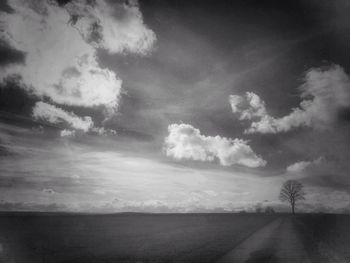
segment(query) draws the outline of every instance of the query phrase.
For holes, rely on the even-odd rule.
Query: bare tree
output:
[[[297,201],[304,200],[305,198],[305,193],[303,190],[303,185],[299,182],[295,180],[288,180],[283,184],[280,192],[279,199],[284,202],[289,202],[290,206],[291,204],[292,213],[295,214],[295,206]]]

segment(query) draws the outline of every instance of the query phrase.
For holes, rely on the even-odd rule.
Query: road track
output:
[[[299,238],[291,217],[282,217],[275,220],[257,231],[242,242],[217,261],[217,263],[311,263],[308,254],[303,246],[302,242]]]

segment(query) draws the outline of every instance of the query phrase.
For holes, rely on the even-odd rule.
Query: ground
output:
[[[350,243],[350,228],[347,223],[350,217],[343,215],[305,215],[291,216],[287,215],[243,214],[137,214],[87,215],[44,213],[5,213],[0,216],[0,262],[12,263],[63,262],[81,263],[124,262],[260,262],[350,262],[350,255],[346,253]]]

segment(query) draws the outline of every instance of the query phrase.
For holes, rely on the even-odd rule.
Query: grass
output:
[[[318,263],[327,262],[350,262],[350,215],[330,214],[316,214],[310,215],[304,214],[306,215],[300,215],[295,218],[295,221],[300,231],[299,231],[303,241],[304,245],[309,252],[319,257]]]
[[[275,215],[253,214],[131,214],[92,215],[57,214],[14,213],[0,215],[0,240],[2,251],[0,255],[0,262],[31,263],[48,262],[52,263],[61,262],[69,263],[136,262],[211,262],[216,259],[252,233],[275,218]]]

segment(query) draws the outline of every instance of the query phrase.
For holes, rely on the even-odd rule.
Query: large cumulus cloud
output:
[[[25,63],[19,64],[10,64],[0,72],[0,81],[5,81],[9,77],[17,76],[21,85],[30,92],[40,97],[46,96],[53,102],[57,104],[91,107],[102,105],[112,114],[117,109],[121,90],[122,81],[114,71],[103,67],[99,64],[96,51],[100,48],[104,49],[111,53],[131,53],[146,55],[151,49],[156,39],[155,34],[143,23],[143,19],[137,3],[127,4],[119,2],[109,3],[103,0],[92,1],[82,0],[76,0],[60,6],[55,1],[37,0],[9,0],[8,4],[15,11],[10,13],[2,12],[0,16],[0,40],[7,43],[12,48],[25,53]]]
[[[312,68],[306,74],[304,83],[300,86],[301,96],[301,101],[299,107],[293,109],[288,115],[278,118],[269,115],[266,109],[264,101],[258,95],[248,91],[245,96],[233,95],[230,96],[230,102],[233,113],[238,114],[240,120],[247,120],[251,121],[250,127],[244,132],[249,133],[272,133],[285,132],[300,127],[311,127],[315,129],[323,130],[328,129],[334,125],[338,119],[339,112],[350,107],[350,81],[349,77],[345,72],[343,68],[338,65],[333,65],[328,68]]]
[[[234,139],[217,136],[206,136],[201,134],[200,130],[188,124],[171,124],[168,128],[169,133],[165,140],[165,151],[167,156],[177,159],[189,159],[201,161],[211,161],[218,159],[221,165],[226,166],[237,164],[249,167],[257,167],[266,165],[266,161],[257,155],[251,148],[246,141],[239,139]]]

